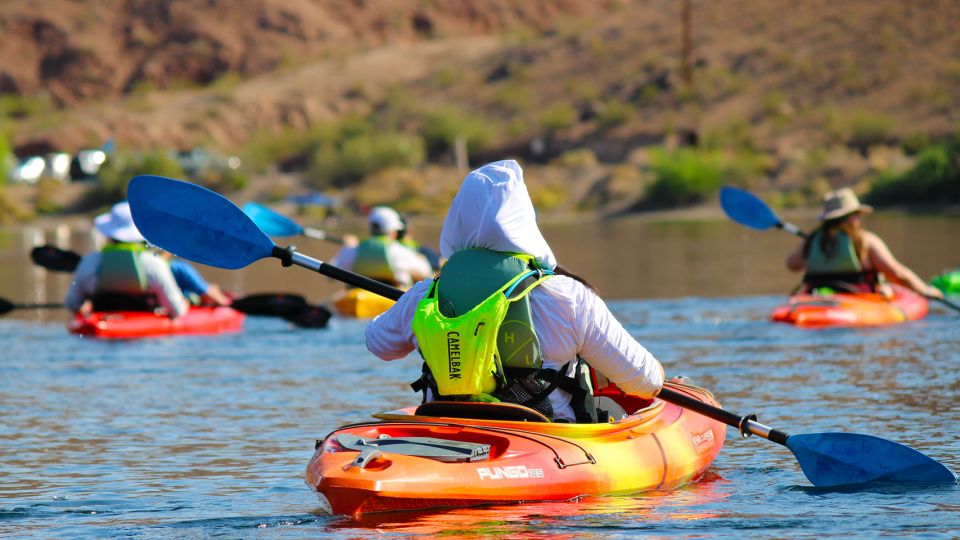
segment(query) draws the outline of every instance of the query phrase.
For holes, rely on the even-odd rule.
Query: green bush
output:
[[[725,181],[726,168],[722,155],[715,152],[703,152],[686,148],[671,152],[657,150],[652,153],[652,169],[656,178],[647,191],[645,197],[648,206],[654,208],[672,208],[704,201],[718,191]]]
[[[866,148],[886,141],[893,126],[892,120],[883,113],[861,109],[841,112],[834,110],[828,111],[825,128],[828,134],[837,142],[841,142],[857,148]]]
[[[608,101],[601,106],[597,112],[597,121],[600,127],[606,129],[611,128],[626,123],[633,115],[635,111],[632,105],[628,103],[620,101]]]
[[[10,171],[15,165],[15,159],[10,147],[7,137],[0,131],[0,186],[4,185],[7,182]]]
[[[384,133],[356,133],[335,145],[323,145],[315,151],[311,157],[311,167],[308,177],[315,186],[322,188],[330,186],[343,187],[357,183],[368,175],[392,167],[417,167],[425,160],[425,152],[423,140],[418,137],[395,132]]]
[[[540,116],[540,124],[543,129],[548,132],[555,132],[573,125],[577,118],[577,111],[568,103],[559,103],[551,106],[544,110]]]
[[[914,167],[900,174],[887,173],[881,175],[871,183],[871,187],[864,200],[878,206],[904,204],[951,204],[960,203],[960,134],[950,143],[932,146],[925,149],[919,154],[917,163]]]
[[[132,155],[119,154],[109,157],[98,172],[99,180],[92,194],[95,204],[106,205],[125,200],[127,184],[132,177],[143,174],[159,175],[174,178],[182,178],[186,175],[175,158],[165,151],[153,151],[147,153]]]
[[[427,152],[432,156],[450,151],[453,147],[458,136],[465,139],[468,151],[482,149],[495,137],[495,130],[490,121],[482,117],[465,114],[452,107],[440,107],[429,112],[424,119],[423,134]]]
[[[34,204],[34,209],[37,214],[55,214],[62,210],[62,205],[56,201],[56,193],[64,186],[61,182],[50,177],[41,177],[37,185],[36,196]]]

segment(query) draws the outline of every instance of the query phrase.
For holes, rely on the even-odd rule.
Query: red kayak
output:
[[[858,327],[887,325],[921,319],[928,313],[928,303],[925,298],[895,283],[892,287],[894,292],[891,298],[875,293],[841,293],[822,295],[799,294],[790,297],[788,304],[776,308],[771,317],[773,321],[786,323],[801,327],[813,328],[832,327]]]
[[[68,324],[68,329],[71,333],[106,339],[130,339],[176,335],[216,334],[240,331],[244,320],[244,314],[228,307],[191,307],[187,314],[182,317],[175,319],[145,311],[94,312],[84,315],[79,313]]]

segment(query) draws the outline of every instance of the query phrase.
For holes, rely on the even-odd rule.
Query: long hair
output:
[[[579,282],[585,286],[593,292],[599,295],[598,289],[589,282],[584,278],[568,270],[557,264],[554,271],[557,275],[562,275],[573,279]]]
[[[840,217],[824,221],[817,230],[821,232],[819,242],[819,246],[823,253],[829,257],[833,256],[835,250],[837,245],[837,237],[838,231],[843,231],[851,240],[856,254],[862,263],[866,258],[866,254],[862,231],[862,227],[856,226],[849,218],[857,213],[856,212]],[[804,257],[808,257],[812,247],[813,233],[805,239],[804,250]]]

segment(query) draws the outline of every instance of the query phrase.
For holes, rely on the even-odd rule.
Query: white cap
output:
[[[394,210],[385,206],[377,206],[372,209],[368,217],[369,224],[378,228],[381,232],[386,233],[394,231],[400,231],[403,227],[403,223],[399,214]]]
[[[145,242],[145,239],[134,224],[131,214],[130,205],[126,202],[122,202],[114,205],[110,212],[97,216],[94,220],[94,226],[100,233],[109,238],[122,242]]]

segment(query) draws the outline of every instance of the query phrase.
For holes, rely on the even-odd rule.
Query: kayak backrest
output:
[[[530,422],[551,422],[548,418],[534,409],[520,405],[508,403],[469,402],[463,401],[431,401],[421,405],[415,410],[415,415],[420,416],[459,418],[471,419]]]

